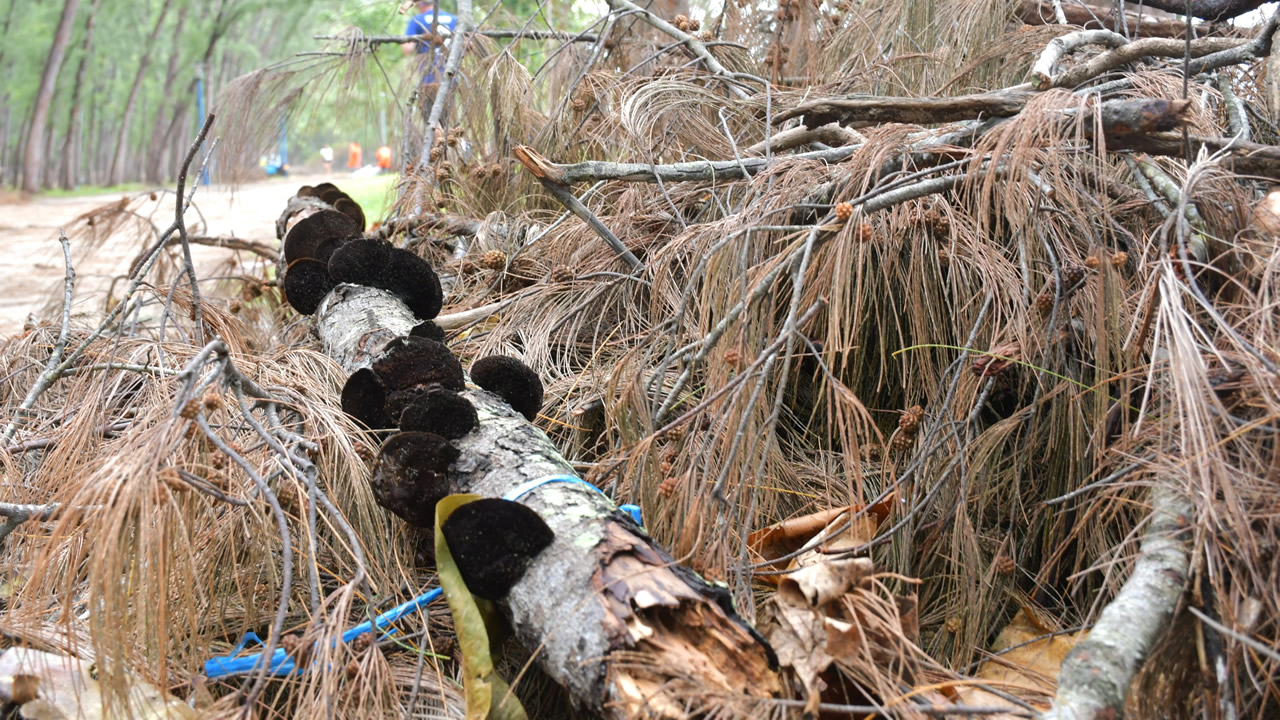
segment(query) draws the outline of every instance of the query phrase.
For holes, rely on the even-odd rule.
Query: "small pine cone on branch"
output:
[[[890,442],[890,450],[895,454],[904,454],[908,452],[913,448],[915,441],[915,436],[900,432],[894,435]]]
[[[1072,264],[1062,268],[1061,273],[1063,280],[1063,294],[1068,293],[1085,278],[1087,271],[1084,266],[1077,264]]]
[[[660,484],[658,488],[658,493],[661,497],[670,498],[676,491],[679,487],[682,481],[684,475],[669,475]]]
[[[900,417],[898,423],[900,431],[907,435],[913,436],[917,433],[924,414],[922,406],[918,405],[913,405],[912,407],[904,411]]]
[[[841,202],[836,204],[835,209],[835,214],[837,219],[842,222],[847,222],[852,217],[853,211],[853,206],[847,202]]]
[[[1016,571],[1017,567],[1015,559],[1006,554],[1002,554],[995,559],[995,568],[998,573],[1005,576],[1011,575]]]
[[[506,267],[507,257],[505,253],[500,250],[491,250],[484,253],[479,257],[478,264],[482,267],[491,270],[501,270]]]
[[[556,283],[564,283],[573,281],[576,277],[574,271],[570,268],[566,266],[556,266],[551,270],[550,279]]]

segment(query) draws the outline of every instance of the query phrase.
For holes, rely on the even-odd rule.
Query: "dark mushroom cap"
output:
[[[333,238],[344,239],[358,236],[361,230],[351,218],[334,210],[321,210],[298,222],[285,237],[283,250],[286,263],[292,263],[297,260],[305,258],[320,259],[317,250],[325,242]]]
[[[327,182],[323,182],[312,187],[311,196],[320,197],[325,192],[331,190],[336,190],[337,188],[333,183]]]
[[[401,390],[415,386],[437,385],[445,389],[461,392],[465,388],[464,375],[460,364],[448,347],[441,343],[423,338],[405,336],[394,339],[385,347],[382,355],[371,365],[390,391]]]
[[[368,428],[376,430],[394,427],[392,420],[385,410],[386,398],[386,390],[381,380],[371,368],[361,368],[351,375],[344,385],[341,395],[341,405],[344,412]]]
[[[470,368],[471,378],[477,385],[499,396],[515,410],[532,422],[543,405],[543,388],[541,380],[533,370],[516,358],[505,356],[489,356],[475,361]]]
[[[335,210],[346,215],[355,221],[363,232],[366,225],[366,219],[361,206],[348,196],[336,200],[333,204]]]
[[[413,327],[410,332],[410,336],[424,338],[438,341],[443,343],[446,337],[444,329],[431,320],[427,320]]]
[[[357,238],[347,242],[333,252],[329,259],[329,271],[336,281],[384,289],[402,299],[419,319],[428,320],[438,315],[443,303],[443,292],[438,278],[428,262],[411,251],[394,247],[387,241],[375,238]]]
[[[474,407],[467,398],[455,392],[438,388],[432,388],[409,404],[400,417],[400,429],[404,431],[415,431],[430,432],[450,440],[461,438],[466,435],[478,425],[478,416]]]
[[[300,314],[309,315],[314,313],[325,296],[336,284],[330,277],[324,264],[312,259],[301,259],[289,265],[285,276],[283,289],[286,301]]]
[[[392,436],[383,446],[374,465],[370,481],[372,492],[377,503],[409,523],[421,527],[434,527],[435,504],[452,492],[446,469],[459,457],[459,452],[447,440],[431,433],[419,432],[400,432]]]
[[[374,287],[384,287],[377,281],[385,271],[394,247],[387,241],[375,238],[356,238],[342,245],[331,256],[328,263],[330,275],[337,281]]]
[[[319,198],[324,202],[332,206],[342,199],[350,199],[348,194],[336,188],[328,189],[318,193]]]
[[[441,527],[452,557],[469,591],[482,598],[493,601],[500,601],[524,574],[532,560],[553,541],[554,533],[543,519],[533,509],[516,502],[494,498],[485,498],[470,502],[455,509]]]
[[[303,185],[296,191],[295,196],[298,197],[305,197],[312,196],[314,190],[312,186],[308,185]]]
[[[314,259],[326,264],[338,247],[348,242],[351,238],[344,238],[332,237],[321,242],[315,249]]]
[[[389,261],[382,278],[385,283],[383,287],[400,297],[419,319],[428,320],[437,316],[442,308],[443,300],[443,291],[437,275],[427,261],[411,251],[399,248],[392,248]]]

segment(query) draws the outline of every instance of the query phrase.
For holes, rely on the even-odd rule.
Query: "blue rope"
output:
[[[260,645],[264,643],[256,633],[249,631],[227,656],[215,657],[205,662],[204,673],[209,679],[249,673],[259,670],[263,660],[263,653],[239,656],[251,640]],[[381,630],[402,617],[421,608],[439,598],[442,592],[440,588],[433,588],[427,592],[380,615],[371,621],[366,621],[351,628],[343,633],[341,640],[343,644],[350,643],[358,636],[376,629]],[[283,648],[277,648],[272,654],[267,672],[276,675],[287,675],[300,674],[303,669],[297,667],[293,658],[289,656]],[[397,631],[393,627],[380,636],[380,640],[393,636]]]
[[[262,645],[264,641],[255,633],[251,631],[245,634],[229,655],[216,657],[205,662],[204,673],[207,678],[214,679],[234,675],[248,674],[259,670],[264,660],[262,652],[240,656],[250,642]],[[434,588],[382,614],[371,621],[366,621],[344,632],[341,639],[342,644],[349,643],[361,634],[386,629],[388,625],[438,599],[442,592],[440,588]],[[567,475],[550,475],[524,482],[504,495],[505,500],[516,501],[537,487],[554,482],[561,482],[584,485],[604,495],[603,491],[579,477]],[[283,648],[276,648],[272,655],[266,672],[275,675],[294,675],[303,672]],[[628,513],[637,524],[643,525],[641,509],[634,504],[623,504],[618,508]],[[380,640],[394,635],[397,631],[393,627],[380,636]]]

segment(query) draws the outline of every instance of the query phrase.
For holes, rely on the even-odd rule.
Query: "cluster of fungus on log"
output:
[[[361,233],[366,225],[366,219],[360,206],[347,194],[331,183],[326,182],[313,186],[303,186],[295,193],[299,197],[315,197],[351,219],[358,224]]]
[[[437,275],[427,261],[411,251],[396,247],[385,240],[374,238],[359,238],[343,245],[334,252],[328,263],[328,271],[336,281],[373,287],[388,291],[402,300],[420,320],[431,320],[439,314],[443,303],[443,292]]]
[[[286,300],[297,312],[306,315],[314,314],[324,296],[338,283],[328,271],[328,262],[338,249],[360,233],[360,226],[348,216],[335,210],[324,209],[306,217],[291,228],[283,241],[283,254],[285,265],[283,287]]]
[[[377,454],[369,484],[377,503],[408,523],[420,527],[433,527],[437,502],[456,491],[448,470],[461,454],[453,442],[475,430],[480,419],[470,400],[463,396],[466,376],[460,363],[444,343],[445,331],[432,320],[442,308],[443,294],[437,275],[426,261],[383,240],[359,237],[325,248],[326,264],[317,257],[325,240],[301,233],[292,244],[307,263],[305,273],[324,272],[328,285],[315,284],[315,305],[338,282],[382,288],[399,297],[422,321],[407,334],[390,341],[368,367],[357,370],[346,381],[341,396],[343,411],[371,431],[394,431]],[[531,560],[552,541],[553,533],[538,514],[520,503],[504,500],[480,500],[455,509],[442,531],[468,588],[479,597],[498,600],[520,579]],[[493,356],[476,361],[471,368],[476,385],[495,394],[528,420],[535,419],[543,401],[543,386],[535,372],[514,357]],[[336,222],[333,211],[322,211],[308,228]]]

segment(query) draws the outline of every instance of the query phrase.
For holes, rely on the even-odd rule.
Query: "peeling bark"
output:
[[[1151,493],[1152,513],[1133,572],[1118,594],[1104,610],[1087,638],[1075,646],[1062,663],[1057,694],[1051,709],[1041,717],[1045,720],[1111,720],[1122,717],[1131,681],[1148,655],[1167,630],[1187,583],[1190,560],[1185,538],[1192,510],[1189,500],[1178,491],[1156,486]]]
[[[770,697],[781,689],[772,654],[759,634],[734,613],[728,592],[680,566],[602,493],[584,484],[551,481],[530,490],[517,500],[538,512],[556,534],[551,546],[542,551],[499,605],[520,638],[549,676],[568,689],[578,707],[610,717],[685,718],[691,690],[742,699]],[[494,395],[478,388],[464,392],[478,411],[479,427],[455,443],[462,455],[449,472],[455,491],[500,498],[524,483],[549,476],[576,476],[571,465],[560,455],[546,435]],[[323,300],[315,316],[316,330],[326,352],[350,372],[370,364],[389,340],[408,331],[418,321],[398,299],[382,290],[346,284],[338,286]],[[732,708],[719,708],[732,717]]]

